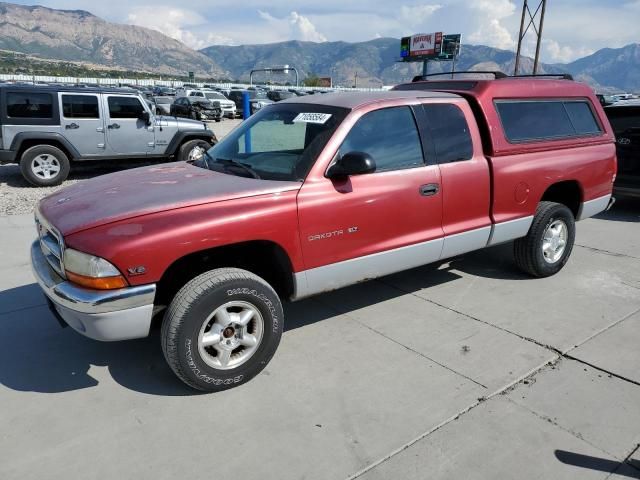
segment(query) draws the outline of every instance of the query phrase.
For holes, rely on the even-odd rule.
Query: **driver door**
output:
[[[302,296],[339,288],[343,286],[436,261],[440,258],[443,242],[442,215],[442,197],[440,193],[440,171],[436,164],[426,164],[413,110],[409,105],[375,110],[364,114],[348,132],[337,153],[337,158],[351,152],[363,152],[369,154],[376,164],[376,172],[333,179],[322,177],[306,180],[298,196],[299,230],[306,271]]]
[[[126,155],[145,155],[154,150],[154,126],[148,126],[145,121],[140,118],[143,112],[148,111],[143,105],[140,99],[135,96],[129,96],[108,94],[104,96],[104,110],[106,114],[106,128],[107,142],[109,153],[117,156]]]

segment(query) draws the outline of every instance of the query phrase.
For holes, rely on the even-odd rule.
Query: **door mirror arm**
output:
[[[362,152],[349,152],[342,156],[337,158],[327,169],[325,176],[330,179],[339,179],[354,175],[370,174],[376,171],[376,165],[374,160],[368,153]]]

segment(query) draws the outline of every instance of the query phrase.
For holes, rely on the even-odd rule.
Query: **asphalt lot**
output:
[[[186,476],[191,478],[348,479],[622,479],[640,476],[640,201],[619,201],[612,211],[578,224],[577,245],[566,268],[553,278],[533,280],[519,273],[513,262],[510,245],[499,246],[285,306],[286,330],[278,352],[266,370],[248,384],[219,394],[200,395],[181,385],[164,362],[157,332],[148,339],[108,344],[88,340],[68,329],[61,329],[48,311],[28,266],[28,248],[35,235],[31,214],[0,216],[0,324],[3,342],[0,357],[0,479],[167,479]]]

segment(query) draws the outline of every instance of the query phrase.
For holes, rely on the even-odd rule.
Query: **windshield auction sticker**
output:
[[[324,124],[331,118],[332,114],[320,113],[301,113],[292,121],[295,123],[307,123],[320,124]]]

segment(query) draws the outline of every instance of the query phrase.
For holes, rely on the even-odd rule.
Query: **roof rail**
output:
[[[453,77],[453,75],[462,74],[470,74],[493,75],[495,79],[516,78],[554,78],[568,80],[574,80],[572,75],[567,73],[551,74],[525,74],[514,76],[510,76],[500,71],[457,71],[455,72],[446,72],[415,76],[411,82],[415,82],[426,81],[432,77],[443,76]]]
[[[412,81],[413,82],[425,81],[429,79],[429,77],[442,76],[449,76],[461,74],[476,74],[493,75],[495,79],[507,78],[508,76],[504,73],[500,71],[457,71],[453,72],[446,72],[415,76]]]
[[[545,78],[557,78],[567,80],[574,80],[573,76],[571,74],[565,73],[561,73],[557,74],[527,74],[517,75],[510,78],[536,78],[540,77]]]

